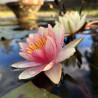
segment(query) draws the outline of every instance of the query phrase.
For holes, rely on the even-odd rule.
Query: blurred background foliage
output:
[[[84,4],[83,14],[85,11],[88,15],[89,16],[93,16],[93,17],[98,19],[98,0],[85,0],[87,1],[85,5]],[[72,10],[79,10],[81,6],[82,0],[59,0],[63,2],[67,11]],[[59,6],[56,5],[54,1],[49,1],[51,0],[47,1],[49,0],[45,0],[45,2],[43,6],[41,7],[40,12],[44,12],[42,11],[49,12],[58,12],[59,10]],[[8,14],[12,15],[12,13],[10,9],[5,5],[7,4],[0,4],[0,18],[2,15],[3,17],[6,12],[6,16]]]

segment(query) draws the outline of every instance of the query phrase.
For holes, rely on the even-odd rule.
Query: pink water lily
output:
[[[66,59],[67,59],[74,54],[75,50],[73,47],[70,47],[66,49],[66,47],[62,48],[63,43],[64,39],[64,29],[62,25],[56,25],[53,29],[50,24],[49,26],[48,24],[48,28],[39,27],[38,33],[34,34],[30,34],[28,38],[25,40],[27,40],[27,44],[26,44],[22,42],[19,43],[22,52],[19,53],[22,57],[26,59],[26,61],[22,61],[17,63],[12,64],[11,66],[13,67],[20,68],[24,68],[25,70],[19,75],[19,79],[27,79],[35,76],[41,72],[44,71],[46,75],[53,83],[58,84],[60,82],[62,70],[62,66],[60,62]]]

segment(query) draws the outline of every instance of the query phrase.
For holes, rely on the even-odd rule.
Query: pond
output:
[[[62,63],[63,65],[63,70],[65,79],[63,83],[57,86],[55,85],[42,73],[36,76],[32,81],[37,87],[46,89],[50,92],[62,97],[63,98],[83,98],[87,97],[84,92],[90,97],[88,98],[98,98],[98,30],[87,30],[89,31],[84,31],[83,34],[76,34],[76,39],[82,37],[84,37],[83,41],[78,45],[76,53],[70,58]],[[36,33],[37,31],[38,30],[33,30],[31,31],[27,30],[21,31],[23,30],[14,30],[18,28],[18,26],[16,23],[15,25],[5,26],[0,26],[0,67],[0,96],[2,96],[4,95],[11,90],[29,81],[30,80],[23,81],[19,81],[17,77],[22,72],[18,69],[14,69],[10,66],[12,63],[24,60],[20,55],[19,57],[20,48],[18,43],[22,41],[23,42],[25,42],[25,40],[29,33]],[[79,86],[77,86],[74,82],[67,78],[69,75],[69,77],[72,76],[79,84]],[[40,22],[40,26],[41,25],[47,26],[47,22]],[[93,33],[95,34],[92,34]]]

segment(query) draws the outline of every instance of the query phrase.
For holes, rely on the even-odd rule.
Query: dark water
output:
[[[98,98],[98,30],[93,30],[95,31],[85,31],[84,34],[78,34],[77,33],[76,38],[84,37],[84,40],[78,45],[76,53],[69,59],[63,62],[62,61],[63,67],[64,76],[65,78],[67,74],[73,77],[79,84],[79,86],[69,81],[67,80],[69,79],[64,80],[63,83],[58,86],[55,85],[51,83],[51,81],[42,73],[37,76],[32,80],[34,84],[41,88],[44,88],[51,92],[60,96],[63,98]],[[20,85],[28,81],[19,81],[17,78],[20,73],[20,71],[15,69],[12,69],[10,66],[12,63],[24,60],[23,58],[18,55],[20,54],[18,54],[20,50],[19,50],[20,48],[18,44],[20,41],[25,42],[25,38],[29,33],[33,32],[33,33],[37,32],[36,30],[28,31],[14,31],[13,29],[17,28],[16,24],[15,26],[1,26],[0,29],[0,33],[4,32],[6,34],[2,34],[2,36],[0,36],[3,41],[0,41],[0,77],[1,75],[0,84],[0,96],[4,95],[5,94],[12,89],[15,88]],[[91,35],[92,32],[94,32],[94,35]],[[11,34],[7,35],[10,31]],[[5,37],[6,39],[5,41],[4,39]],[[85,34],[87,35],[84,35]]]

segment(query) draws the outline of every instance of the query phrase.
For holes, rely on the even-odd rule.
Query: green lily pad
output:
[[[24,37],[29,34],[28,31],[14,31],[12,30],[16,27],[5,27],[7,28],[3,27],[1,28],[0,26],[0,40],[2,36],[3,37],[7,39],[18,38]]]
[[[37,88],[32,82],[29,82],[21,86],[14,89],[5,95],[0,98],[61,98],[57,96],[52,94],[45,90]]]

